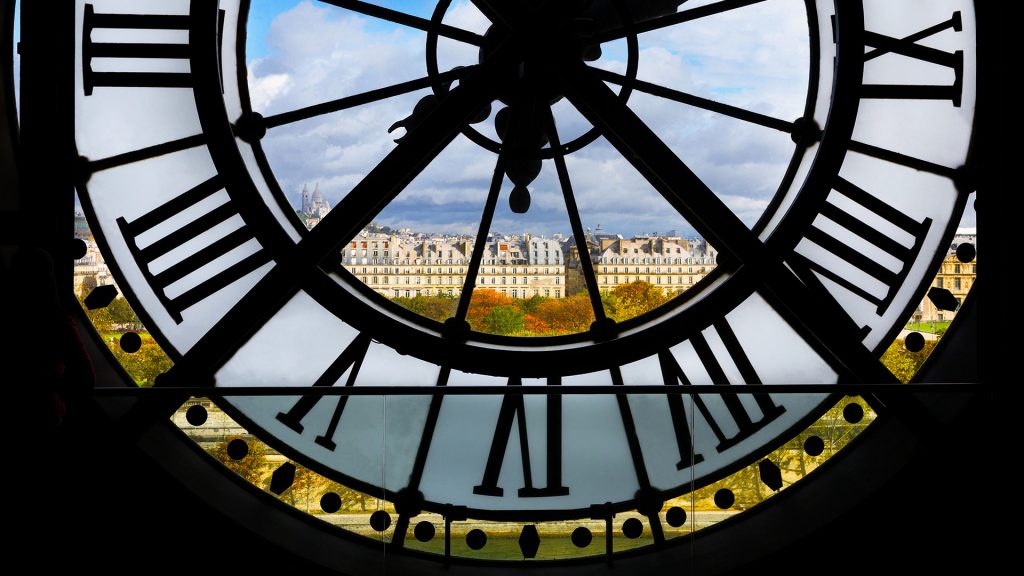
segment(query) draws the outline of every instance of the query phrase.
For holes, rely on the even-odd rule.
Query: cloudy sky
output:
[[[250,18],[247,49],[250,87],[254,109],[268,115],[425,76],[425,33],[308,0],[256,0]],[[792,121],[801,114],[807,82],[808,36],[803,1],[771,0],[754,6],[640,35],[639,78]],[[635,93],[629,104],[744,221],[753,225],[777,187],[793,149],[788,135],[659,98]],[[281,186],[297,204],[303,184],[318,185],[330,201],[336,202],[393,148],[402,129],[388,135],[389,126],[407,116],[427,90],[272,129],[263,142]],[[675,230],[688,235],[693,230],[605,141],[599,140],[566,158],[584,226],[625,234]],[[477,226],[496,156],[461,136],[376,219],[379,223],[427,231],[474,232]],[[500,232],[569,233],[569,224],[552,162],[548,161],[531,187],[532,207],[524,216],[510,212],[507,199],[512,184],[506,182],[492,228]],[[455,0],[444,19],[449,24],[483,34],[489,23],[467,0]],[[477,61],[476,47],[442,38],[437,52],[441,70]],[[562,141],[584,133],[589,126],[564,99],[553,107]],[[625,70],[625,42],[604,44],[604,56],[593,65],[616,71]],[[412,14],[429,16],[433,3],[425,1],[376,1]],[[493,115],[476,126],[483,134],[494,137]],[[691,0],[686,8],[710,2]]]

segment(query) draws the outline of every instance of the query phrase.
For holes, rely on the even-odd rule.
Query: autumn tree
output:
[[[534,314],[537,319],[545,323],[553,332],[563,334],[586,332],[594,321],[594,312],[589,296],[585,293],[580,293],[561,299],[552,299],[539,303]]]
[[[332,481],[327,481],[320,492],[320,496],[329,492],[337,494],[341,499],[341,511],[354,512],[367,512],[376,507],[377,499],[367,494]]]
[[[300,508],[308,512],[319,509],[319,502],[320,498],[330,484],[329,480],[317,473],[302,466],[296,466],[295,476],[293,482],[280,496],[281,500],[286,500],[292,505]]]
[[[265,445],[251,436],[229,436],[214,446],[209,452],[227,467],[244,478],[249,482],[256,485],[261,485],[271,472],[267,459],[267,449]],[[229,454],[228,445],[235,440],[244,441],[248,447],[247,453],[241,459],[234,459]]]
[[[136,352],[130,353],[123,351],[118,343],[118,336],[108,336],[108,346],[115,357],[125,370],[139,386],[151,386],[155,381],[156,377],[168,371],[173,366],[173,362],[148,333],[141,333],[142,346]]]
[[[619,322],[635,317],[652,310],[665,303],[670,299],[661,288],[644,281],[636,281],[630,283],[617,286],[610,292],[614,302],[612,306],[614,310],[607,311],[612,318]]]
[[[907,384],[931,353],[938,342],[934,340],[926,340],[922,349],[916,352],[907,351],[904,339],[896,339],[882,356],[880,361],[902,382]]]
[[[429,296],[419,295],[410,298],[404,297],[393,298],[392,301],[401,306],[413,312],[428,318],[441,322],[454,315],[458,304],[458,298],[445,294],[440,294],[436,296]]]
[[[467,315],[467,321],[474,330],[487,332],[487,318],[495,307],[500,306],[515,306],[515,300],[508,296],[489,289],[477,289],[473,291]]]

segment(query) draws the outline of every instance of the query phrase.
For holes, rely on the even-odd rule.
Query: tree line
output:
[[[590,296],[584,292],[561,298],[553,298],[536,295],[530,298],[514,298],[490,289],[474,289],[466,318],[473,330],[485,333],[515,336],[545,336],[577,333],[588,331],[595,318]],[[619,323],[654,309],[669,301],[675,294],[669,295],[655,285],[638,280],[601,293],[601,301],[605,315]],[[459,297],[441,294],[435,296],[395,297],[391,301],[413,312],[440,322],[455,316]]]

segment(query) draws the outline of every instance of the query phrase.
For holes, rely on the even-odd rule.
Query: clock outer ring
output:
[[[740,269],[731,281],[713,291],[696,311],[705,311],[701,316],[691,310],[682,318],[648,327],[642,332],[611,342],[598,343],[577,352],[578,356],[570,358],[565,350],[552,351],[538,361],[534,355],[529,362],[539,364],[534,371],[520,370],[517,375],[524,377],[558,375],[560,367],[568,374],[582,372],[572,367],[583,366],[590,372],[624,364],[639,358],[623,360],[615,357],[617,349],[622,347],[644,349],[643,342],[661,337],[676,343],[710,326],[721,310],[729,310],[756,291],[756,280],[750,277],[750,269]],[[417,357],[454,368],[483,373],[493,371],[494,362],[509,363],[500,353],[495,357],[476,352],[451,351],[442,346],[430,346],[430,341],[402,345],[419,331],[396,321],[382,327],[380,316],[351,315],[359,302],[350,294],[334,285],[322,274],[306,282],[303,288],[323,305],[333,308],[335,314],[351,322],[355,327],[374,335],[383,333],[393,335],[391,339],[379,338],[383,343],[394,346],[399,352],[414,349]],[[231,416],[286,455],[318,473],[370,494],[380,491],[380,487],[356,479],[319,463],[271,435],[227,402],[219,404]],[[833,148],[839,152],[824,156],[836,173],[844,157],[842,145],[852,132],[858,101],[855,90],[847,90],[834,99],[828,124],[841,126],[827,132],[822,141],[822,150]],[[587,516],[590,508],[518,510],[513,511],[467,508],[471,517],[480,519],[521,520],[561,519]],[[767,443],[750,454],[701,478],[702,485],[728,475],[775,448],[780,441]],[[831,395],[779,437],[786,440],[816,418],[838,399]],[[820,149],[804,186],[820,181],[827,182],[834,172],[822,169],[822,153]],[[657,492],[666,499],[691,491],[690,483]],[[616,511],[635,509],[635,498],[613,504]],[[836,101],[845,97],[845,112],[837,122],[834,114]],[[421,505],[425,510],[442,511],[445,504],[428,500]],[[612,356],[605,365],[594,364],[593,357]],[[808,223],[817,213],[812,209],[802,213]],[[397,491],[387,490],[385,494],[388,500],[395,501]],[[849,76],[859,83],[859,66]],[[469,356],[469,360],[456,363],[450,359]],[[822,202],[829,189],[823,186],[820,195]],[[683,329],[673,328],[672,323],[678,323]],[[855,50],[846,43],[847,51]],[[794,245],[800,238],[795,234]],[[445,341],[434,337],[433,342]]]

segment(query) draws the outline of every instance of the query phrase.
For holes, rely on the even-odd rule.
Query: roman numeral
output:
[[[136,66],[141,71],[99,72],[93,70],[93,60],[99,58],[133,61],[150,60],[176,60],[189,61],[191,47],[186,43],[93,42],[92,35],[94,30],[142,30],[188,31],[190,17],[186,15],[155,15],[95,13],[93,5],[86,3],[83,22],[82,51],[83,83],[85,95],[91,95],[95,87],[192,87],[191,74],[186,72],[161,72],[145,71],[145,65]]]
[[[333,386],[351,366],[351,370],[345,384],[348,387],[353,386],[356,380],[370,343],[370,337],[360,334],[345,348],[337,358],[314,383],[314,387]],[[277,419],[300,435],[304,429],[302,422],[308,414],[323,398],[321,395],[302,396],[287,412],[278,413]],[[326,429],[323,434],[316,437],[314,442],[332,451],[337,447],[334,437],[349,396],[338,396],[338,402]]]
[[[950,69],[955,76],[952,85],[904,84],[865,84],[862,88],[862,98],[892,99],[950,100],[957,108],[961,105],[963,74],[963,52],[959,50],[951,53],[917,43],[918,41],[950,28],[957,32],[962,31],[961,13],[957,10],[949,20],[903,38],[895,38],[865,30],[864,43],[876,49],[865,53],[865,62],[888,53],[898,54],[910,58]]]
[[[837,273],[826,262],[817,262],[800,254],[794,254],[794,269],[805,282],[817,284],[817,280],[807,274],[808,270],[816,272],[876,306],[876,312],[880,316],[888,309],[919,253],[932,222],[930,218],[917,221],[844,179],[839,177],[833,186],[834,190],[868,211],[872,217],[869,221],[853,215],[833,203],[834,196],[830,196],[820,214],[838,224],[857,237],[897,259],[900,263],[898,270],[894,271],[860,252],[848,243],[814,224],[805,237],[885,286],[885,293],[880,297],[865,289],[856,282]],[[913,236],[913,244],[907,247],[877,229],[878,218]]]
[[[720,453],[739,443],[764,427],[785,412],[785,408],[777,405],[767,393],[752,395],[761,415],[753,417],[735,393],[723,393],[719,396],[726,411],[712,409],[701,395],[692,395],[694,410],[699,412],[714,434],[718,442],[715,449]],[[723,320],[713,324],[728,354],[743,378],[743,382],[731,383],[703,334],[698,334],[689,340],[698,358],[714,385],[726,387],[733,385],[762,385],[761,381],[728,323]],[[676,469],[682,470],[704,461],[704,456],[696,452],[691,434],[691,423],[686,414],[681,394],[669,394],[668,402],[680,456]],[[668,350],[658,354],[665,385],[673,386],[678,385],[690,386],[691,382],[684,369]],[[723,424],[729,422],[738,430],[731,434],[726,434]]]
[[[525,486],[518,490],[519,497],[541,497],[565,495],[569,494],[569,488],[562,486],[562,433],[562,398],[558,395],[547,395],[546,487],[534,487],[532,469],[530,463],[529,447],[524,396],[517,394],[511,394],[504,397],[500,408],[495,431],[481,483],[472,489],[475,494],[501,497],[505,491],[497,485],[512,428],[514,419],[518,424],[521,461]],[[508,382],[508,386],[521,386],[521,379],[512,377]],[[548,385],[560,385],[559,379],[549,379]]]
[[[182,323],[182,312],[236,281],[270,261],[270,255],[262,248],[227,267],[173,298],[167,294],[168,287],[205,267],[215,260],[254,238],[245,225],[193,252],[183,259],[157,273],[153,273],[151,268],[154,261],[202,235],[239,213],[227,202],[190,221],[184,212],[223,189],[220,178],[216,176],[130,222],[123,217],[117,218],[117,223],[144,276],[171,317],[178,323]],[[173,231],[141,248],[138,244],[138,236],[166,222],[175,222]]]

